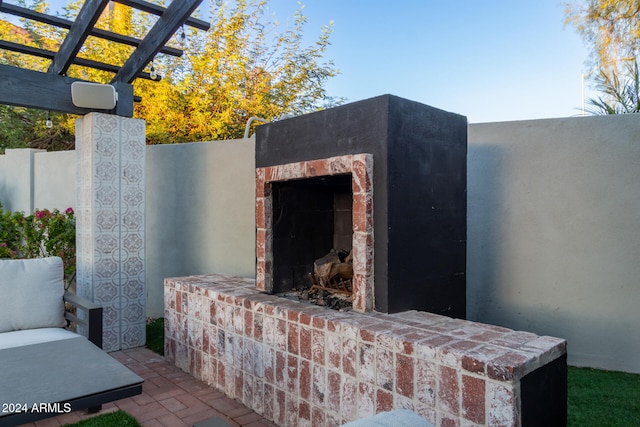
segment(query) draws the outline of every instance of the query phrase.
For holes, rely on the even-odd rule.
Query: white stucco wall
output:
[[[67,207],[76,207],[76,162],[75,151],[61,151],[57,152],[48,152],[36,153],[34,156],[34,208],[39,209],[57,209],[63,212]]]
[[[62,211],[69,207],[75,207],[75,188],[76,176],[75,151],[48,152],[44,150],[24,149],[7,149],[5,155],[0,156],[0,201],[7,210],[24,212],[29,215],[33,209],[58,209]]]
[[[16,212],[21,211],[28,215],[32,213],[35,207],[33,203],[34,201],[34,156],[40,152],[44,152],[44,150],[26,149],[9,149],[5,151],[3,164],[4,186],[3,205],[4,209]]]
[[[568,363],[617,370],[640,372],[640,310],[640,115],[608,116],[470,125],[468,161],[468,255],[467,273],[468,319],[475,320],[568,339]]]
[[[158,317],[163,315],[163,278],[187,275],[218,273],[255,278],[255,141],[251,139],[153,146],[147,148],[146,250],[147,292],[147,316]]]

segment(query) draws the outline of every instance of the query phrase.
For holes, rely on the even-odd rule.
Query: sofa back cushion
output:
[[[64,291],[64,276],[62,259],[58,257],[50,257],[35,259],[0,259],[0,332],[29,329],[65,326],[63,297]]]

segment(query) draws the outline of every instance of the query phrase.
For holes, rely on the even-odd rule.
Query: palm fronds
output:
[[[593,115],[623,114],[640,112],[640,74],[637,61],[636,60],[626,65],[622,74],[616,71],[607,72],[602,69],[594,79],[596,89],[604,95],[597,98],[590,98],[587,103],[591,106],[586,111]]]

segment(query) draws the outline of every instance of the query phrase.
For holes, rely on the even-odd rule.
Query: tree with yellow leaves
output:
[[[566,22],[574,26],[591,50],[591,67],[598,72],[589,78],[595,83],[595,89],[602,93],[601,97],[588,99],[590,106],[589,111],[593,114],[619,114],[640,112],[640,78],[637,57],[640,52],[640,0],[583,0],[566,6]]]
[[[232,5],[210,0],[212,22],[210,31],[183,30],[170,42],[185,51],[181,58],[159,55],[153,60],[153,67],[162,77],[158,82],[138,79],[134,82],[134,93],[143,99],[134,106],[134,116],[147,121],[147,142],[153,144],[240,138],[250,117],[257,116],[270,121],[286,115],[296,115],[332,106],[343,101],[328,95],[324,84],[338,73],[332,62],[323,58],[329,43],[331,25],[323,27],[317,40],[309,46],[303,46],[303,33],[306,22],[303,5],[294,13],[292,26],[283,28],[268,13],[268,1],[235,0]],[[96,27],[142,39],[154,23],[154,18],[116,3],[110,3]],[[90,37],[79,55],[85,58],[122,65],[133,48],[104,40]],[[42,43],[60,44],[66,31],[35,23],[25,25],[34,46],[42,47]],[[107,84],[113,76],[106,72],[73,65],[69,69],[68,76]],[[81,6],[81,0],[65,6],[63,16],[72,20]],[[56,116],[56,124],[72,131],[72,117]],[[28,65],[34,69],[44,71],[48,65],[47,60]],[[46,10],[45,0],[34,0],[31,8]],[[13,54],[0,51],[0,62],[9,63]],[[9,40],[13,37],[5,27],[0,26],[0,37]]]
[[[566,22],[574,27],[591,50],[591,59],[593,68],[608,71],[619,70],[626,67],[624,62],[637,57],[640,52],[640,0],[580,0],[567,5],[565,10]]]

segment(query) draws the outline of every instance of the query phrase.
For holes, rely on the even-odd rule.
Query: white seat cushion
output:
[[[61,328],[39,328],[37,329],[33,329],[5,332],[0,334],[0,350],[3,349],[29,345],[34,344],[74,338],[82,338],[81,336],[71,331]]]
[[[64,293],[64,276],[62,259],[58,257],[50,257],[35,259],[0,259],[0,332],[39,328],[60,327],[65,326],[63,297]]]

